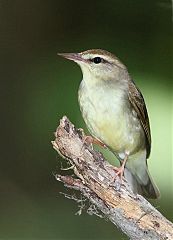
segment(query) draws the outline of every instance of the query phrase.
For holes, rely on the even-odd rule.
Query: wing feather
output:
[[[138,89],[133,81],[130,81],[129,86],[129,100],[131,104],[135,111],[136,111],[141,123],[142,127],[143,127],[146,138],[146,142],[147,158],[149,157],[151,149],[151,138],[150,127],[148,115],[147,110],[144,99],[139,89]]]

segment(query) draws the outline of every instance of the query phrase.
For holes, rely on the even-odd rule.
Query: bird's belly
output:
[[[102,99],[98,99],[96,95],[94,99],[89,98],[89,96],[84,94],[79,99],[80,104],[83,117],[91,134],[103,142],[111,149],[118,154],[125,153],[132,154],[138,151],[143,147],[145,143],[145,139],[143,130],[135,112],[129,107],[128,103],[123,102],[120,98],[115,95],[106,97],[102,97]]]

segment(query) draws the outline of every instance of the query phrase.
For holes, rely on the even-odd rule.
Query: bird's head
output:
[[[122,74],[127,72],[126,68],[116,56],[107,51],[99,49],[91,49],[93,50],[89,50],[78,53],[59,53],[58,55],[62,56],[77,63],[81,68],[83,75],[83,79],[90,79],[105,80],[103,81],[115,79],[120,79]]]

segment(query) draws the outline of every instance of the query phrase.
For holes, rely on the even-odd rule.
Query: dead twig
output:
[[[87,209],[89,213],[93,213],[99,216],[104,216],[123,231],[130,239],[137,240],[173,240],[173,224],[169,221],[144,198],[139,195],[134,195],[130,189],[127,182],[123,180],[121,187],[119,189],[119,182],[118,177],[115,181],[115,185],[111,184],[115,173],[111,168],[109,163],[104,158],[101,153],[95,151],[89,146],[85,145],[83,146],[83,135],[80,129],[76,129],[72,123],[65,117],[63,117],[55,133],[55,139],[52,143],[54,149],[73,166],[72,168],[76,177],[68,176],[55,175],[57,180],[63,182],[66,187],[80,191],[84,197],[88,199],[91,203],[92,208]],[[81,212],[83,208],[83,205],[81,205]]]

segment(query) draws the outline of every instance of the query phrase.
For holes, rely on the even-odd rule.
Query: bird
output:
[[[136,194],[140,194],[147,198],[157,199],[160,194],[159,190],[153,181],[148,170],[147,159],[149,158],[151,149],[151,136],[149,119],[145,102],[141,92],[131,77],[126,66],[113,54],[105,50],[99,49],[92,49],[76,53],[58,53],[60,56],[73,61],[79,65],[82,71],[83,77],[78,90],[78,99],[82,116],[91,135],[89,139],[92,143],[97,143],[108,148],[120,162],[120,167],[113,167],[116,171],[116,176],[124,177],[130,186],[131,190]]]

